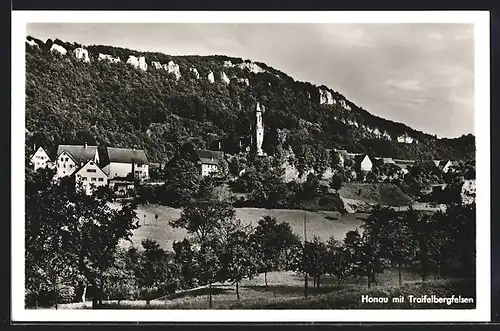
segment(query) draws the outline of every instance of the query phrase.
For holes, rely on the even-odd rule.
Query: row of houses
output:
[[[415,164],[415,160],[401,159],[396,159],[378,156],[371,157],[366,154],[362,153],[350,153],[345,150],[335,150],[338,154],[340,159],[340,163],[343,168],[346,159],[353,159],[355,168],[365,172],[371,172],[375,162],[380,162],[384,164],[393,164],[399,167],[403,173],[407,173],[410,167]],[[450,168],[455,162],[451,160],[432,160],[433,164],[441,171],[445,173],[449,171]]]
[[[50,158],[47,152],[41,146],[29,157],[34,170],[48,167],[56,169],[55,178],[61,178],[69,176],[75,178],[75,185],[81,185],[87,193],[91,193],[91,187],[108,186],[119,194],[124,194],[135,187],[135,183],[149,181],[149,162],[144,149],[90,146],[86,144],[82,145],[59,145],[54,159]],[[405,174],[416,161],[408,160],[369,156],[361,153],[349,153],[345,150],[336,150],[340,159],[341,167],[347,158],[354,160],[356,169],[366,172],[371,172],[375,162],[381,162],[385,164],[393,164],[399,167]],[[220,161],[224,159],[224,153],[220,151],[195,149],[192,154],[192,160],[197,166],[201,176],[206,176],[218,169]],[[442,161],[434,160],[434,164],[443,172],[448,172],[449,168],[453,165],[453,161],[449,160]]]
[[[50,168],[55,169],[55,178],[71,177],[75,179],[75,185],[81,185],[87,193],[91,193],[91,187],[109,186],[118,193],[123,193],[134,187],[134,183],[143,181],[149,179],[149,163],[146,155],[143,149],[106,147],[90,146],[86,144],[82,145],[59,145],[54,158],[50,157],[43,147],[38,147],[30,157],[30,161],[35,171],[41,168]]]
[[[124,194],[135,187],[135,183],[141,183],[149,180],[149,162],[144,149],[90,146],[86,144],[82,145],[59,145],[54,158],[50,157],[43,147],[34,148],[35,152],[30,157],[30,161],[35,171],[41,168],[50,168],[55,169],[55,177],[58,179],[66,177],[71,177],[75,179],[75,185],[81,185],[90,195],[92,186],[108,186],[119,194]],[[192,159],[197,165],[201,175],[205,176],[217,170],[219,162],[223,157],[223,152],[195,149]]]

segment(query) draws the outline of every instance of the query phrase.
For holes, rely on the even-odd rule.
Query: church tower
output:
[[[263,111],[264,112],[265,111],[265,107],[260,105],[260,103],[257,103],[256,107],[255,118],[255,128],[254,126],[255,132],[254,131],[255,137],[255,149],[257,153],[258,156],[263,156],[264,154],[262,148],[264,137]]]

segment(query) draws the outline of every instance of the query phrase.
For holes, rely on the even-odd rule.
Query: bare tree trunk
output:
[[[238,302],[240,300],[239,289],[239,282],[236,282],[236,292]]]
[[[402,280],[401,267],[401,263],[398,263],[398,273],[399,287],[403,286],[402,285]]]
[[[264,275],[265,273],[265,286],[267,287],[268,286],[267,279],[267,271],[266,269]]]
[[[320,288],[320,275],[318,275],[317,280],[317,288]]]
[[[308,296],[308,274],[309,273],[305,272],[305,279],[304,294],[305,298],[309,297]]]
[[[210,280],[209,285],[209,308],[212,308],[212,283]]]
[[[313,288],[316,288],[316,276],[313,276]]]
[[[85,303],[86,301],[87,284],[87,283],[84,284],[84,289],[82,295],[82,302]]]
[[[58,293],[57,284],[57,280],[55,280],[54,283],[54,287],[53,289],[55,293],[55,309],[58,310]]]
[[[371,286],[371,275],[369,275],[367,276],[368,284],[368,288],[372,287]]]

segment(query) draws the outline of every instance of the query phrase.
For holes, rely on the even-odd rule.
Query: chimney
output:
[[[33,147],[33,151],[36,152],[36,144],[34,144]]]
[[[222,144],[220,140],[218,143],[218,149],[221,150],[222,148]]]
[[[87,148],[87,142],[85,142],[84,147],[86,150]]]

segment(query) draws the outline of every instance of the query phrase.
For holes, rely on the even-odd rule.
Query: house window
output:
[[[82,181],[87,181],[87,177],[82,177]]]
[[[64,158],[62,156],[60,160],[62,163],[64,160]]]
[[[96,173],[96,169],[87,169],[86,171],[90,173]]]
[[[66,168],[66,164],[63,164],[63,168]]]
[[[70,164],[70,168],[73,168],[75,166],[72,164]]]
[[[67,172],[63,171],[63,175],[64,174]]]
[[[95,176],[94,178],[93,176],[91,179],[92,182],[95,182],[96,180]]]
[[[142,167],[144,165],[142,164],[137,164],[138,167]]]
[[[98,180],[99,182],[103,182],[105,180],[103,178],[99,178]]]
[[[69,161],[69,158],[67,156],[65,160],[68,161]]]

